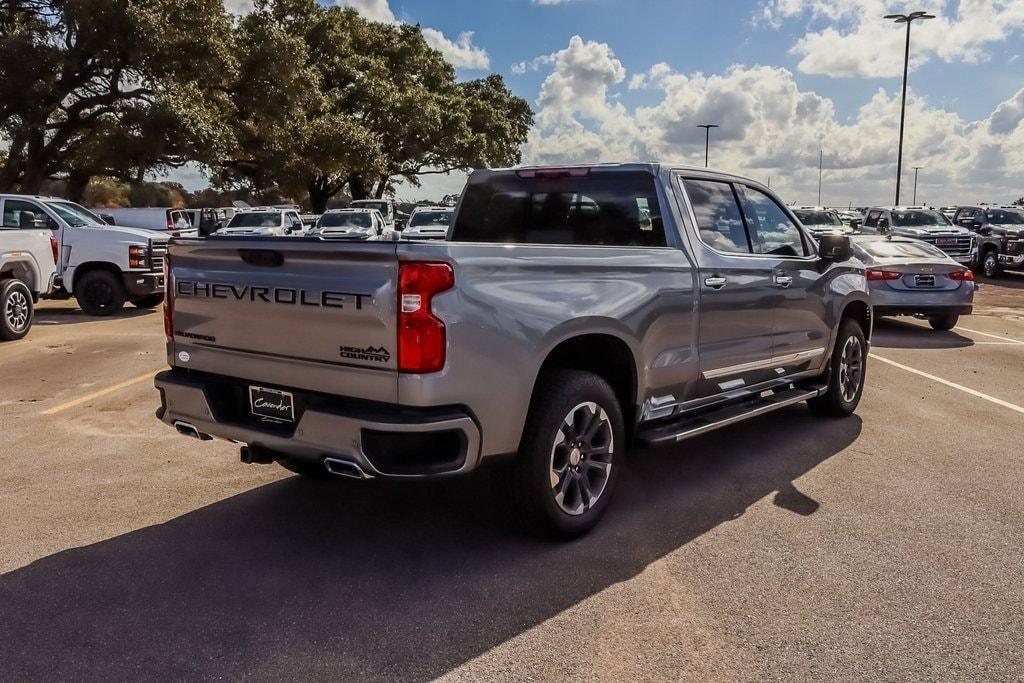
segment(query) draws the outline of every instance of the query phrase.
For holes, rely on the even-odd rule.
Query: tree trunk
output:
[[[383,196],[388,184],[389,179],[388,177],[384,177],[380,179],[374,192],[374,197],[377,199],[381,199]]]
[[[358,174],[352,174],[348,176],[349,192],[353,200],[367,199],[369,195],[365,178]]]
[[[90,172],[76,169],[72,169],[68,174],[65,193],[67,199],[78,203],[82,203],[84,199],[84,193],[92,177]]]
[[[312,212],[316,214],[322,214],[326,209],[327,203],[331,196],[328,192],[328,189],[321,178],[315,178],[308,183],[308,193]]]

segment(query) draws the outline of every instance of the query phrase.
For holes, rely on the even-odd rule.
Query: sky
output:
[[[904,159],[904,204],[912,201],[914,166],[919,166],[918,203],[1008,202],[1024,194],[1024,0],[724,0],[699,2],[682,0],[332,0],[377,21],[419,23],[428,42],[443,53],[464,80],[496,72],[535,109],[536,122],[523,149],[523,163],[564,164],[649,160],[703,166],[705,133],[696,125],[715,122],[710,149],[710,166],[770,182],[786,201],[807,205],[817,202],[819,150],[823,159],[822,202],[831,205],[892,203],[894,196],[905,29],[882,16],[924,9],[938,18],[913,24]],[[422,188],[399,187],[401,199],[432,199],[461,190],[464,174],[426,179]],[[229,10],[240,14],[248,9],[247,0],[224,0]],[[193,172],[185,172],[187,185],[202,184]]]

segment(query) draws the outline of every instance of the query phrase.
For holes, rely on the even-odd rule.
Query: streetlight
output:
[[[918,175],[919,170],[924,167],[918,166],[912,167],[915,172],[914,180],[913,205],[917,205],[916,197],[917,193]]]
[[[709,143],[710,129],[720,127],[716,124],[698,124],[697,127],[704,128],[706,133],[705,158],[705,167],[708,168],[709,147]]]
[[[896,24],[905,23],[907,27],[906,34],[905,60],[903,77],[901,111],[898,154],[898,162],[895,205],[900,205],[900,186],[902,163],[902,157],[904,133],[907,81],[909,62],[910,34],[912,22],[919,19],[923,20],[935,18],[935,15],[929,14],[923,11],[915,11],[908,15],[900,14],[887,15],[883,18],[894,20]]]

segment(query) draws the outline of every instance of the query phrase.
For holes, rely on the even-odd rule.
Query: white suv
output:
[[[98,216],[78,204],[60,198],[37,196],[0,194],[0,209],[5,229],[31,225],[36,229],[49,231],[57,243],[58,259],[54,290],[48,296],[54,298],[76,298],[83,311],[91,315],[109,315],[121,310],[126,300],[141,308],[151,308],[161,304],[164,294],[163,261],[168,239],[150,230],[108,225]]]

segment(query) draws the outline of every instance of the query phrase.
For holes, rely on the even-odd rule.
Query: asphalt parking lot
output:
[[[882,321],[876,328],[865,398],[856,417],[824,422],[799,406],[687,442],[674,449],[633,453],[612,511],[594,533],[574,543],[556,544],[524,536],[511,518],[500,467],[450,481],[409,484],[305,481],[275,466],[242,466],[233,445],[186,440],[154,419],[157,398],[149,377],[165,363],[160,312],[128,309],[115,319],[86,318],[69,303],[44,303],[29,338],[0,348],[0,679],[188,678],[601,679],[737,678],[1018,679],[1024,669],[1024,464],[1024,276],[984,283],[975,314],[950,333],[937,333],[917,321]]]

